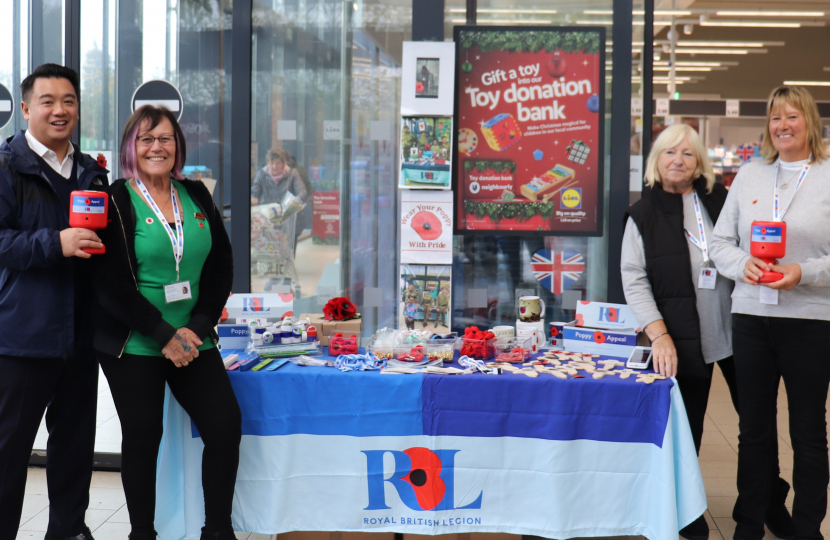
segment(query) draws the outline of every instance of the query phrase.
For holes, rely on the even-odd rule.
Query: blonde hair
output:
[[[770,93],[767,105],[767,115],[763,141],[761,147],[761,152],[767,164],[772,164],[778,159],[779,155],[772,142],[772,138],[769,128],[770,119],[774,111],[788,104],[803,114],[805,118],[807,131],[807,142],[811,150],[813,163],[822,161],[828,156],[823,144],[821,134],[821,122],[816,103],[811,95],[805,88],[798,86],[779,86]]]
[[[645,177],[646,183],[650,188],[661,181],[657,167],[658,158],[666,150],[677,146],[684,140],[688,140],[696,159],[696,168],[694,172],[694,180],[702,175],[706,178],[706,192],[710,194],[716,181],[708,155],[698,134],[692,127],[684,123],[679,123],[666,128],[653,143],[645,169]]]

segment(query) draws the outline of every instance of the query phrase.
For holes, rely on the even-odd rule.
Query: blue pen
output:
[[[267,371],[273,371],[281,367],[290,361],[286,357],[285,359],[281,359],[275,362],[271,365],[266,368]]]
[[[242,361],[238,369],[242,372],[249,371],[254,367],[261,362],[260,356],[255,356],[255,357]]]

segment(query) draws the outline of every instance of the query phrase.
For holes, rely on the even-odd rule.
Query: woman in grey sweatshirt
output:
[[[710,252],[719,273],[736,281],[732,297],[733,329],[733,350],[741,409],[737,487],[739,494],[733,513],[736,539],[761,539],[764,535],[764,509],[770,497],[769,466],[778,456],[772,455],[779,376],[784,378],[789,404],[791,441],[794,453],[793,485],[795,496],[792,517],[796,538],[821,538],[819,530],[827,509],[828,459],[825,407],[830,381],[830,161],[821,140],[819,115],[815,102],[805,89],[798,87],[778,87],[771,93],[767,108],[767,125],[762,146],[765,161],[745,164],[736,177],[716,225]],[[776,264],[768,264],[750,254],[753,221],[784,221],[786,225],[786,255]],[[758,283],[763,270],[779,272],[784,278],[774,283]]]

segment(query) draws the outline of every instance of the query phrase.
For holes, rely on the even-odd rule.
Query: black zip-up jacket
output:
[[[87,320],[76,320],[76,301],[87,302],[85,292],[90,286],[88,260],[63,256],[59,232],[69,227],[69,207],[61,202],[43,167],[48,167],[28,145],[22,129],[0,145],[0,329],[0,355],[47,358],[66,358],[78,349],[89,350],[92,330]],[[74,164],[80,190],[103,190],[107,183],[107,171],[75,145]]]
[[[97,350],[120,358],[132,331],[152,338],[164,348],[178,330],[162,319],[162,313],[139,292],[135,273],[138,267],[135,251],[135,237],[136,217],[130,196],[127,180],[119,179],[107,190],[110,194],[109,223],[106,229],[97,233],[106,246],[106,254],[93,257],[94,276],[96,285],[96,304],[92,310],[96,330],[93,345]],[[208,337],[218,342],[214,327],[218,322],[231,290],[233,278],[232,248],[219,211],[206,187],[201,181],[182,180],[183,184],[194,202],[206,217],[210,227],[212,245],[201,272],[199,297],[186,326],[204,341]]]

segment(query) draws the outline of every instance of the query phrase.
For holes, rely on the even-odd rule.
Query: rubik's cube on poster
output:
[[[572,140],[570,145],[565,148],[568,152],[568,160],[581,165],[585,163],[590,152],[590,148],[580,140]]]
[[[482,125],[482,132],[488,144],[493,150],[502,151],[519,141],[522,137],[521,131],[515,119],[511,114],[503,113],[495,116]]]

